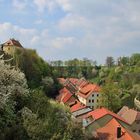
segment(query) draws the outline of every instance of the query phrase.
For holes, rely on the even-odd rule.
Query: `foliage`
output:
[[[29,87],[34,88],[39,87],[41,85],[41,81],[42,77],[47,76],[50,74],[51,74],[49,65],[40,57],[38,55],[35,50],[27,49],[19,49],[17,48],[15,52],[14,57],[12,64],[19,68],[20,70],[24,72],[28,82]]]
[[[24,99],[28,97],[27,80],[26,82],[25,76],[23,73],[18,70],[15,70],[15,68],[11,68],[11,66],[7,64],[5,64],[3,60],[0,60],[0,81],[0,119],[0,136],[1,140],[2,138],[4,139],[9,136],[12,130],[13,130],[13,126],[17,125],[16,124],[16,114],[18,111],[18,109],[22,108],[24,105],[25,104]]]
[[[73,139],[79,136],[80,137],[84,136],[83,135],[83,132],[76,126],[73,123],[70,117],[70,113],[67,108],[62,105],[59,104],[52,100],[48,100],[48,98],[40,91],[42,90],[34,90],[32,94],[32,100],[29,109],[28,108],[24,108],[22,111],[23,123],[23,125],[27,132],[30,138],[31,139],[36,140],[36,139],[40,140],[44,140],[48,139],[53,140],[62,140],[66,138],[70,137]]]
[[[47,96],[52,98],[56,97],[57,94],[58,96],[59,91],[62,87],[62,86],[58,81],[58,80],[54,78],[54,79],[51,77],[47,77],[49,76],[45,77],[42,79],[42,86],[44,91]]]
[[[120,110],[121,105],[121,101],[119,95],[119,91],[117,85],[112,83],[113,82],[110,82],[108,83],[104,86],[102,88],[100,100],[100,106],[103,106],[109,109],[110,110],[114,111],[114,112],[118,111],[119,108]]]

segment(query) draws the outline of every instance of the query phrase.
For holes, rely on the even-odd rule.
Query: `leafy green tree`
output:
[[[24,99],[28,98],[28,91],[27,82],[23,73],[7,64],[5,64],[3,60],[0,60],[0,82],[0,121],[0,139],[14,139],[14,130],[18,130],[15,128],[18,126],[17,123],[17,114],[16,114],[25,104]],[[21,128],[20,129],[21,131]]]
[[[59,91],[62,87],[62,86],[55,77],[54,79],[51,77],[47,77],[49,76],[45,77],[42,79],[42,86],[44,91],[47,96],[52,98],[56,97],[57,94],[58,96]]]
[[[41,57],[39,57],[35,50],[27,49],[19,49],[17,48],[15,52],[14,57],[12,64],[17,67],[24,72],[28,82],[29,87],[35,88],[40,86],[41,85],[41,81],[42,77],[47,76],[50,74],[51,74],[50,67]]]
[[[114,61],[113,57],[109,56],[106,58],[106,66],[110,67],[114,66]]]
[[[100,100],[100,106],[102,106],[108,108],[110,110],[114,111],[114,112],[118,111],[119,108],[120,110],[121,104],[121,100],[119,96],[120,96],[119,89],[117,85],[112,82],[107,83],[105,86],[102,87],[102,88]]]
[[[134,54],[130,57],[130,61],[131,65],[136,65],[140,66],[140,53],[136,53]]]
[[[72,139],[74,139],[78,137],[80,138],[83,137],[83,133],[79,127],[74,125],[74,124],[71,119],[71,115],[68,109],[64,106],[59,104],[52,100],[50,100],[43,94],[41,90],[34,90],[31,94],[32,98],[29,108],[24,108],[22,111],[23,125],[30,139],[36,140],[36,139],[40,140],[44,140],[48,139],[53,140],[62,140],[67,138]]]

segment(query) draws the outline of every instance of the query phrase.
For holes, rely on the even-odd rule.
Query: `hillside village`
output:
[[[88,135],[89,139],[110,140],[139,140],[140,138],[140,106],[139,108],[140,103],[137,97],[134,98],[134,100],[135,108],[129,108],[129,107],[125,105],[121,108],[119,108],[118,112],[114,112],[103,106],[100,99],[101,99],[102,93],[102,85],[97,83],[92,82],[83,77],[79,78],[65,77],[67,78],[59,77],[60,76],[55,77],[58,82],[61,86],[61,88],[59,89],[57,95],[56,93],[57,91],[53,89],[53,86],[56,84],[50,84],[49,78],[51,81],[51,83],[53,83],[53,79],[51,79],[47,74],[46,81],[46,85],[49,85],[49,88],[47,87],[46,91],[42,91],[47,93],[45,96],[47,97],[48,91],[51,92],[52,88],[54,94],[56,94],[54,99],[50,99],[53,100],[59,107],[58,103],[59,104],[65,107],[69,110],[72,121],[77,124],[78,123],[82,128],[84,135]],[[18,66],[20,70],[20,67],[25,60],[20,61],[21,55],[19,58],[14,56],[18,56],[18,54],[16,54],[16,50],[23,51],[26,53],[26,49],[22,46],[20,42],[14,39],[10,39],[1,45],[1,54],[8,55],[15,59],[15,62],[18,62],[17,68]],[[31,80],[32,78],[36,78],[38,70],[36,71],[34,76],[31,76],[31,73],[28,73],[28,72],[25,64],[22,68],[21,66],[22,71],[25,71],[25,76],[27,77],[27,81]],[[28,65],[27,66],[29,70],[31,65],[32,64],[37,62],[36,59],[30,59],[35,60]],[[38,81],[33,79],[34,83],[36,81],[37,86],[38,85],[43,83],[39,83],[40,79]],[[40,63],[43,62],[44,67],[44,69],[46,65],[42,59],[41,59]],[[30,54],[28,55],[24,55],[25,59],[27,56],[31,57]],[[39,91],[42,87],[42,85],[39,87]],[[32,71],[35,69],[33,66]],[[10,63],[13,65],[16,63]],[[42,74],[40,76],[42,79]],[[46,69],[43,70],[46,72]],[[49,94],[49,98],[54,96],[51,97]],[[29,74],[29,77],[28,76],[27,74]],[[61,116],[64,117],[66,116]]]
[[[56,98],[57,101],[69,107],[72,114],[72,116],[77,122],[82,123],[84,130],[93,135],[93,137],[101,139],[114,139],[112,140],[119,139],[127,140],[130,139],[139,139],[140,137],[140,126],[140,112],[129,108],[125,106],[116,114],[103,107],[99,107],[99,98],[101,93],[100,88],[98,85],[90,83],[86,80],[83,78],[80,79],[72,78],[63,79],[65,78],[58,78],[59,82],[64,86],[60,91],[58,96]]]

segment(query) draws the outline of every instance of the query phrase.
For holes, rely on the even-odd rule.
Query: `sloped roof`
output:
[[[99,92],[100,91],[100,87],[98,85],[94,84],[87,84],[79,90],[77,94],[78,95],[84,98],[88,98],[93,92]]]
[[[106,115],[110,115],[115,118],[124,122],[128,124],[128,122],[118,115],[112,112],[107,109],[102,107],[103,108],[97,109],[88,113],[86,117],[87,118],[90,116],[92,116],[93,120],[95,121],[105,116]]]
[[[71,106],[75,104],[76,103],[76,99],[72,96],[65,102],[66,105]]]
[[[77,83],[78,79],[76,78],[68,78],[69,81],[75,85]]]
[[[23,47],[19,41],[14,39],[11,39],[6,42],[2,44],[4,45],[13,46],[13,45],[19,47],[23,48]]]
[[[86,108],[86,106],[82,105],[78,100],[77,103],[70,108],[70,111],[73,112],[74,112],[81,109]]]
[[[67,100],[68,102],[68,100],[72,95],[69,90],[68,91],[65,87],[59,91],[59,94],[56,98],[57,101],[65,103]]]
[[[98,135],[99,139],[110,140],[116,140],[117,138],[117,127],[119,126],[121,127],[122,135],[119,139],[118,137],[118,140],[139,140],[140,138],[138,135],[131,132],[130,132],[121,126],[121,124],[114,118],[110,120],[104,127],[97,129],[97,137]]]
[[[124,106],[118,113],[118,115],[125,119],[129,124],[131,124],[136,120],[140,120],[140,115],[139,114],[140,112],[138,112],[132,109],[130,109],[126,106]]]

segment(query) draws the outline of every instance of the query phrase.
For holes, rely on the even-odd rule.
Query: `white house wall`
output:
[[[92,108],[95,109],[99,106],[98,105],[99,93],[97,93],[93,92],[87,99],[86,101],[86,105],[90,107],[94,107]]]

